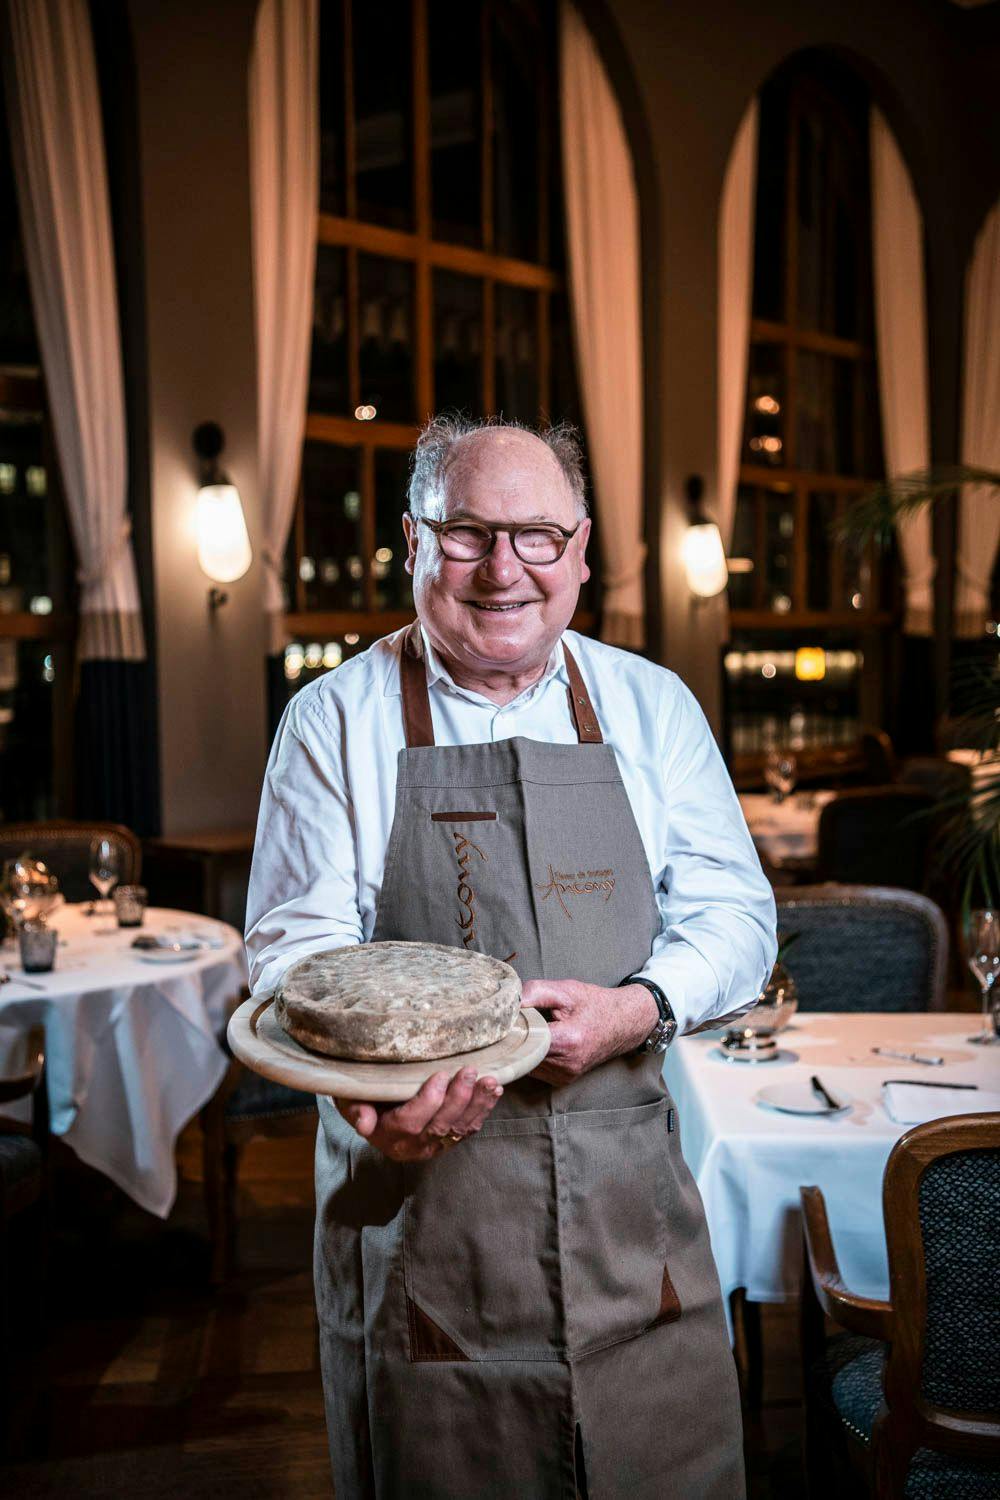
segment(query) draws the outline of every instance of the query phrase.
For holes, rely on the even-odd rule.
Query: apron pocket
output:
[[[407,1194],[404,1215],[404,1273],[411,1360],[560,1360],[565,1347],[561,1306],[554,1159],[549,1119],[489,1120],[478,1134],[431,1162],[405,1168]]]
[[[583,1354],[629,1339],[656,1325],[680,1318],[681,1308],[668,1267],[671,1183],[669,1120],[671,1103],[668,1098],[630,1108],[582,1111],[558,1117],[557,1147],[564,1198],[562,1233],[568,1343],[571,1355]]]

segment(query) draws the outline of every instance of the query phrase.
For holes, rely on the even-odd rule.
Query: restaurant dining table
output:
[[[48,973],[25,975],[15,946],[0,947],[0,971],[10,978],[0,985],[0,1042],[38,1022],[44,1023],[51,1132],[65,1141],[82,1160],[106,1175],[149,1212],[166,1218],[176,1195],[175,1142],[182,1128],[216,1091],[229,1063],[217,1040],[231,1003],[247,980],[242,934],[220,921],[168,909],[147,908],[142,928],[116,928],[108,901],[95,917],[86,915],[90,904],[63,905],[48,918],[60,937],[54,969]],[[131,943],[140,934],[198,946],[185,952],[135,949]]]
[[[969,1046],[967,1038],[978,1031],[979,1018],[974,1014],[926,1013],[799,1013],[779,1035],[779,1058],[767,1063],[730,1062],[718,1049],[719,1032],[681,1037],[667,1053],[663,1073],[678,1110],[682,1151],[701,1192],[724,1297],[741,1287],[749,1301],[779,1303],[794,1299],[799,1293],[802,1259],[799,1187],[818,1184],[825,1196],[835,1246],[847,1287],[860,1295],[884,1299],[888,1294],[888,1273],[882,1213],[882,1176],[891,1148],[909,1126],[889,1117],[881,1096],[883,1080],[975,1085],[978,1091],[1000,1092],[1000,1047]],[[814,1074],[837,1102],[850,1106],[840,1113],[816,1116],[781,1113],[758,1102],[760,1091],[782,1083],[808,1090]],[[906,1062],[874,1054],[873,1046],[943,1058],[941,1065]],[[921,1097],[950,1102],[940,1113],[955,1113],[954,1099],[976,1101],[973,1090],[947,1096],[935,1089],[921,1089]]]
[[[819,821],[822,808],[836,795],[834,791],[827,789],[792,793],[779,802],[771,793],[741,793],[739,799],[750,834],[760,853],[777,869],[801,869],[814,864],[817,858]]]

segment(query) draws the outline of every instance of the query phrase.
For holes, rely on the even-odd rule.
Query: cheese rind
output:
[[[406,1062],[442,1058],[492,1045],[508,1033],[520,1008],[521,982],[511,966],[490,956],[442,945],[388,940],[313,953],[288,969],[275,994],[275,1014],[282,1028],[303,1047],[331,1056],[362,1061]]]

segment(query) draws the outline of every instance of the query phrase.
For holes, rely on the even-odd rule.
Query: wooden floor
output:
[[[4,1496],[157,1500],[246,1500],[250,1497],[331,1500],[330,1483],[311,1289],[312,1151],[309,1141],[260,1142],[247,1149],[241,1174],[240,1270],[223,1293],[210,1290],[194,1131],[181,1144],[182,1182],[177,1207],[166,1225],[142,1213],[96,1175],[65,1161],[57,1183],[59,1204],[49,1285],[50,1332],[45,1385],[31,1423],[20,1421],[14,1434],[14,1461],[0,1475]],[[765,1309],[765,1399],[759,1419],[745,1418],[751,1500],[801,1500],[799,1371],[794,1310]]]

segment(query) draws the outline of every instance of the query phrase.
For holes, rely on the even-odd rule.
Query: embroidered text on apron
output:
[[[316,1287],[336,1500],[574,1500],[574,1438],[580,1424],[590,1500],[741,1500],[744,1488],[738,1392],[700,1197],[684,1162],[657,1055],[613,1059],[564,1088],[527,1078],[510,1085],[478,1134],[426,1164],[393,1164],[356,1135],[328,1100],[322,1100],[317,1160]],[[435,747],[419,634],[412,628],[400,657],[407,747],[400,753],[394,818],[373,938],[440,942],[508,958],[523,978],[573,978],[612,987],[647,961],[659,920],[646,857],[612,748],[604,744],[588,692],[568,648],[565,653],[578,745],[555,745],[517,738],[490,744]]]

